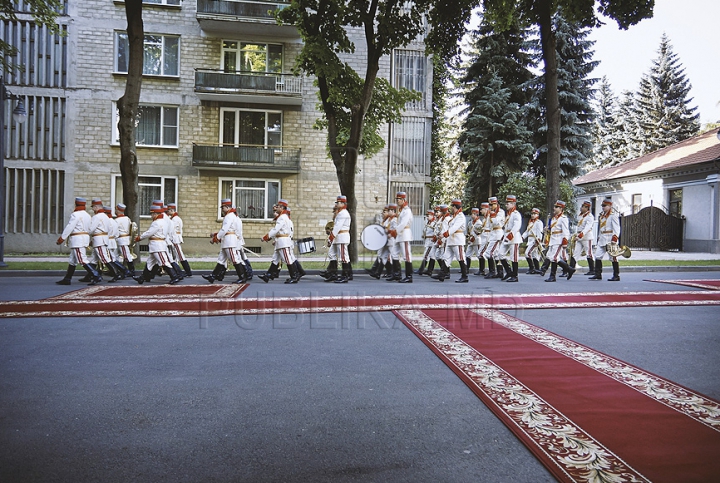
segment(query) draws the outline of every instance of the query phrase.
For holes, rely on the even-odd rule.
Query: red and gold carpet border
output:
[[[76,290],[52,297],[45,300],[85,300],[89,297],[100,299],[114,299],[120,297],[140,298],[154,300],[175,299],[196,299],[203,297],[234,298],[247,288],[249,284],[217,285],[206,284],[198,285],[166,285],[124,285],[118,286],[98,285]]]
[[[720,280],[658,280],[652,280],[648,279],[644,281],[653,282],[680,285],[703,289],[720,291]]]

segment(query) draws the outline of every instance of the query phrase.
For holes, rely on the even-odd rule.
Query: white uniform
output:
[[[458,211],[448,220],[448,228],[443,234],[446,239],[446,243],[444,257],[445,262],[449,268],[453,259],[457,259],[460,262],[465,262],[465,256],[464,249],[466,242],[465,234],[466,230],[466,218],[462,211]]]
[[[436,239],[435,260],[442,260],[444,259],[446,244],[447,240],[443,237],[443,233],[448,231],[451,215],[447,213],[436,222],[435,229]]]
[[[519,247],[522,240],[520,231],[522,223],[522,218],[520,213],[515,208],[511,208],[508,212],[503,225],[503,236],[499,251],[499,258],[505,260],[513,262],[518,262],[519,256]]]
[[[496,211],[489,214],[491,230],[488,237],[488,247],[485,251],[484,256],[487,259],[491,259],[499,260],[499,248],[504,236],[503,227],[505,220],[505,211],[499,207]]]
[[[567,261],[566,248],[569,236],[569,224],[568,219],[562,212],[560,215],[556,215],[551,219],[549,228],[550,232],[550,237],[549,246],[546,258],[552,262],[556,262],[560,259],[563,261]]]
[[[296,259],[293,250],[293,243],[292,239],[293,229],[293,224],[286,212],[284,210],[275,220],[275,226],[268,232],[268,237],[274,240],[274,251],[272,260],[272,264],[279,265],[281,260],[285,262],[288,266],[292,265]]]
[[[89,233],[91,221],[91,217],[84,207],[78,207],[72,213],[66,226],[61,235],[62,240],[66,240],[71,250],[69,256],[69,265],[75,266],[79,263],[86,266],[89,262],[86,253],[86,249],[90,243],[90,238]]]
[[[166,222],[164,214],[159,213],[146,232],[140,235],[140,240],[149,239],[148,249],[149,255],[146,264],[146,269],[152,271],[155,266],[164,266],[172,269],[170,260],[167,253],[167,245],[165,237],[165,232]]]
[[[620,224],[618,215],[611,210],[610,210],[607,215],[603,212],[598,218],[598,240],[595,255],[595,259],[602,260],[607,252],[606,245],[613,243],[618,243],[620,235]],[[617,257],[608,257],[613,261],[617,261]]]
[[[411,229],[413,221],[413,214],[409,205],[407,205],[400,209],[397,219],[397,226],[396,251],[398,259],[402,262],[412,262],[412,256],[410,244],[413,240],[412,230]]]
[[[386,247],[388,255],[390,261],[399,260],[399,256],[398,251],[396,247],[397,243],[397,216],[394,214],[390,214],[385,222],[385,226],[387,237]]]
[[[183,242],[183,221],[181,217],[175,212],[170,218],[172,225],[172,231],[173,237],[172,244],[174,251],[175,257],[177,262],[182,262],[186,260],[184,253],[181,246]]]
[[[117,241],[119,234],[119,229],[118,224],[114,218],[108,216],[109,227],[108,240],[108,248],[110,255],[112,261],[122,263],[121,255],[118,249]]]
[[[238,239],[236,230],[238,218],[234,209],[231,209],[224,215],[221,229],[216,235],[221,244],[221,249],[218,258],[217,263],[227,267],[228,259],[234,265],[241,262],[237,255]]]
[[[333,235],[333,239],[329,248],[329,254],[331,251],[338,261],[342,263],[349,263],[349,259],[348,246],[350,242],[350,236],[349,232],[351,223],[351,218],[348,210],[344,208],[339,210],[335,217],[332,235]]]
[[[480,257],[480,250],[482,227],[482,221],[479,216],[474,222],[468,222],[468,246],[466,252],[466,258],[469,259],[473,257]]]
[[[480,257],[487,258],[485,255],[489,248],[489,244],[490,236],[492,231],[491,218],[488,211],[488,215],[480,218],[480,223],[479,244],[478,253]]]
[[[543,233],[543,223],[538,217],[537,219],[529,221],[526,229],[522,236],[523,239],[527,240],[527,244],[525,252],[525,257],[534,259],[539,261],[541,258],[541,248]]]
[[[585,252],[588,259],[593,259],[593,249],[592,234],[594,223],[594,217],[588,210],[588,212],[579,216],[579,221],[577,227],[577,235],[574,250],[571,256],[576,259],[581,257],[583,252]]]
[[[130,218],[124,215],[120,215],[115,219],[118,227],[118,233],[116,241],[118,246],[118,250],[123,259],[129,262],[133,262],[133,257],[130,250],[131,239],[130,238],[131,222]],[[118,261],[122,263],[122,259]]]
[[[93,249],[93,253],[91,259],[91,263],[98,263],[99,260],[106,265],[110,263],[112,259],[108,250],[110,225],[108,216],[104,212],[100,212],[92,216],[89,230],[91,237],[91,241]]]

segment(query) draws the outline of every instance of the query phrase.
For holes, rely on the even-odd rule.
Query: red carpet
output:
[[[0,317],[125,316],[203,316],[312,313],[346,311],[358,312],[412,309],[455,308],[522,309],[661,306],[670,305],[720,305],[720,291],[685,291],[609,293],[605,292],[560,294],[490,294],[473,296],[421,295],[298,297],[236,298],[214,295],[188,295],[181,292],[187,289],[191,291],[222,285],[180,286],[159,285],[148,288],[153,295],[131,297],[125,296],[101,296],[97,293],[82,292],[89,296],[78,300],[77,295],[63,296],[40,300],[0,302]],[[139,286],[100,287],[92,287],[97,290],[111,290],[103,293],[117,294],[124,290],[143,289]],[[157,292],[161,289],[171,292]]]
[[[174,300],[184,298],[215,297],[235,297],[247,288],[248,284],[218,285],[207,284],[201,285],[169,285],[105,286],[98,285],[77,290],[53,297],[45,300],[71,300],[86,299],[90,296],[97,298],[126,298],[130,297],[153,298]]]
[[[623,481],[686,482],[718,481],[720,468],[720,403],[628,364],[522,321],[493,310],[446,309],[442,310],[404,310],[395,312],[480,398],[528,447],[560,481],[618,482]]]
[[[711,290],[720,290],[720,280],[646,280],[646,281],[662,283],[674,284],[706,289]]]

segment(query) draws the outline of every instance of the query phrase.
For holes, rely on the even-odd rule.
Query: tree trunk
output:
[[[123,203],[127,206],[126,213],[133,221],[138,222],[140,214],[138,210],[139,190],[138,181],[139,167],[135,147],[135,122],[137,115],[142,81],[144,46],[144,30],[142,18],[142,0],[126,0],[125,5],[127,21],[127,31],[129,46],[128,75],[127,73],[125,93],[118,101],[119,120],[118,124],[121,155],[120,168],[123,187]]]
[[[554,202],[559,199],[560,189],[560,135],[561,121],[558,88],[558,77],[556,55],[556,35],[552,27],[552,13],[550,7],[550,0],[541,0],[538,4],[537,14],[540,27],[541,40],[545,70],[546,96],[547,126],[547,142],[548,150],[547,154],[546,177],[547,184],[546,188],[547,198],[546,203],[547,213],[553,213]]]

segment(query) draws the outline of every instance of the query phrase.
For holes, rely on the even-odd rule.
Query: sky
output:
[[[720,23],[720,0],[655,0],[654,16],[624,30],[620,30],[614,20],[602,18],[606,25],[592,30],[589,39],[596,41],[594,59],[601,62],[591,75],[598,78],[606,76],[616,97],[624,90],[637,91],[642,74],[648,73],[653,61],[658,57],[658,49],[663,32],[667,35],[679,63],[684,67],[686,77],[692,86],[689,96],[693,98],[689,106],[698,108],[701,123],[720,122],[720,52],[717,33]]]

